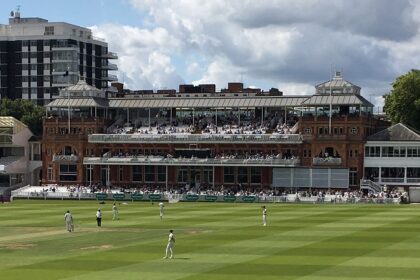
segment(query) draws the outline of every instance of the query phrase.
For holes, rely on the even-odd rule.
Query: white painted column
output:
[[[380,185],[382,183],[381,172],[381,167],[379,167],[378,182]]]

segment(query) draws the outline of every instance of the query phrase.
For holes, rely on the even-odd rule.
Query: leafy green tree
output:
[[[385,104],[384,109],[392,123],[398,123],[400,122],[411,126],[419,130],[420,130],[420,70],[411,70],[411,71],[397,78],[392,85],[393,87],[389,94],[385,95]]]
[[[11,116],[21,121],[27,125],[32,132],[36,135],[42,135],[43,118],[45,114],[45,111],[43,107],[34,104],[29,100],[16,99],[16,100],[7,99],[3,99],[0,104],[0,116]]]

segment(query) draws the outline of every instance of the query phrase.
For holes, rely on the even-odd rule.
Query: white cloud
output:
[[[186,73],[190,76],[192,76],[196,74],[197,73],[202,71],[200,66],[199,63],[195,62],[193,62],[189,64],[187,68],[187,72]]]
[[[277,87],[286,95],[307,95],[314,94],[315,92],[315,87],[314,85],[299,83],[282,83]]]
[[[231,64],[229,60],[225,59],[222,57],[216,57],[214,61],[208,65],[206,70],[201,79],[191,82],[194,84],[216,84],[217,88],[222,88],[227,86],[228,82],[237,81],[241,81],[242,72],[240,68],[235,66]]]
[[[420,0],[353,0],[310,0],[306,1],[284,0],[268,0],[255,2],[250,0],[131,0],[132,6],[148,16],[143,19],[146,27],[141,28],[125,26],[109,25],[96,27],[96,31],[109,42],[110,49],[119,52],[119,67],[129,79],[129,87],[141,88],[166,86],[176,88],[178,83],[215,83],[219,89],[231,81],[240,81],[242,77],[259,86],[265,85],[267,89],[277,84],[283,92],[292,94],[313,93],[315,85],[329,79],[331,65],[343,71],[345,78],[361,87],[364,94],[380,104],[379,96],[390,89],[390,84],[396,77],[413,68],[420,68],[420,19]]]
[[[174,86],[184,81],[177,72],[175,67],[172,62],[170,54],[179,47],[179,43],[178,39],[170,35],[166,29],[158,27],[151,29],[143,29],[131,26],[125,26],[114,24],[107,24],[105,25],[91,27],[95,35],[105,38],[109,45],[110,50],[117,52],[119,57],[116,62],[119,68],[119,72],[118,77],[120,81],[124,81],[128,88],[137,89],[155,89]]]

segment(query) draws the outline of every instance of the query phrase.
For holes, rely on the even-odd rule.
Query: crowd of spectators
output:
[[[210,159],[214,159],[219,160],[230,159],[253,160],[265,160],[288,159],[298,159],[298,157],[289,151],[285,151],[284,153],[261,153],[263,152],[252,153],[247,152],[241,153],[225,153],[215,154],[211,153],[205,158]],[[167,153],[159,152],[155,152],[151,155],[147,155],[139,153],[128,152],[118,151],[113,152],[109,152],[103,156],[108,155],[114,157],[132,157],[134,158],[138,157],[151,159],[155,159],[159,158],[164,159],[182,158],[186,158],[179,155],[177,157],[171,154]],[[195,158],[194,156],[189,158]]]
[[[64,186],[52,185],[42,187],[42,193],[46,193],[67,192],[74,196],[85,193],[122,193],[129,194],[133,193],[170,195],[175,194],[184,195],[182,194],[206,195],[229,196],[258,196],[263,199],[267,199],[276,197],[284,199],[279,201],[290,201],[291,196],[296,202],[303,201],[325,202],[327,198],[329,202],[335,203],[354,202],[360,201],[371,202],[380,202],[389,199],[399,199],[403,202],[408,202],[408,193],[401,189],[397,188],[389,188],[379,193],[365,192],[361,190],[341,189],[303,189],[267,188],[244,186],[241,184],[226,186],[219,186],[205,185],[193,186],[186,184],[175,186],[166,186],[130,184],[125,184],[109,186],[104,186],[98,183],[89,186],[75,185]]]
[[[138,119],[126,123],[120,118],[107,130],[111,133],[118,134],[172,134],[176,133],[189,134],[193,133],[214,134],[264,134],[268,133],[285,134],[291,134],[293,125],[297,122],[297,117],[293,115],[287,115],[287,124],[283,118],[276,113],[268,113],[262,121],[260,117],[254,116],[253,112],[247,114],[243,113],[240,115],[230,112],[222,115],[203,113],[193,115],[189,114],[182,116],[176,116],[173,120],[159,115],[152,119],[149,126],[149,121],[145,119]]]
[[[280,153],[275,154],[275,153],[268,154],[270,153],[265,154],[263,153],[258,153],[252,154],[247,152],[243,154],[236,153],[232,154],[223,153],[219,154],[216,154],[214,158],[217,159],[236,159],[257,160],[265,160],[284,159],[295,159],[299,158],[290,152]]]

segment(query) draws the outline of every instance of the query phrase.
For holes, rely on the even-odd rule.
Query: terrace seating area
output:
[[[290,153],[286,153],[282,154],[283,153],[273,154],[265,154],[261,153],[251,154],[247,152],[243,154],[234,153],[236,154],[228,154],[224,153],[215,155],[214,159],[237,159],[258,160],[264,160],[283,159],[298,159],[298,157]]]
[[[147,118],[137,118],[131,121],[126,122],[122,116],[118,116],[117,121],[107,128],[107,132],[113,134],[265,134],[269,133],[282,134],[289,134],[296,133],[296,131],[292,132],[292,126],[287,125],[297,123],[297,118],[293,116],[288,116],[289,119],[288,124],[283,121],[283,119],[275,114],[269,114],[261,122],[261,118],[245,115],[239,117],[231,112],[225,115],[217,115],[200,114],[196,116],[189,115],[181,117],[170,118],[159,116],[150,120]]]
[[[242,160],[255,161],[278,160],[294,160],[300,158],[289,152],[273,154],[275,153],[256,153],[254,154],[246,152],[244,153],[236,153],[232,154],[224,153],[218,154],[204,158],[198,158],[195,156],[188,157],[182,156],[177,156],[170,154],[163,154],[155,153],[152,155],[146,155],[137,153],[125,152],[119,152],[109,153],[104,154],[104,157],[111,158],[131,158],[142,159],[145,161],[152,161],[152,162],[168,160],[198,159],[205,160],[213,160],[217,161],[226,160]]]

